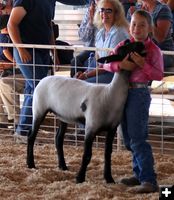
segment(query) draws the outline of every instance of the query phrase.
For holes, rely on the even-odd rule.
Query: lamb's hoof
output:
[[[77,184],[85,182],[85,178],[77,176],[76,178],[76,182]]]
[[[59,166],[59,169],[64,171],[68,170],[68,168],[65,164],[65,166]]]
[[[35,165],[36,164],[28,164],[28,167],[29,169],[36,168]]]
[[[111,176],[110,178],[106,178],[106,183],[110,184],[111,183],[115,184],[115,182],[113,178]]]

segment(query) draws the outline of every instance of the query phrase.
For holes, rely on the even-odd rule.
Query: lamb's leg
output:
[[[68,169],[65,162],[64,155],[63,147],[64,137],[66,131],[67,125],[67,123],[61,122],[60,121],[60,125],[58,131],[57,129],[56,140],[56,147],[58,156],[59,168],[63,170],[67,170]]]
[[[34,157],[33,151],[34,145],[34,144],[36,137],[38,131],[41,123],[42,122],[44,117],[40,118],[39,118],[33,122],[32,129],[32,131],[31,129],[28,135],[27,151],[27,162],[28,168],[35,168]]]
[[[96,135],[97,134],[91,133],[93,132],[88,132],[86,135],[85,139],[84,148],[84,153],[82,159],[82,161],[80,169],[76,178],[76,183],[81,183],[85,181],[86,170],[89,163],[91,159],[92,153],[92,146],[94,139]]]
[[[112,176],[111,169],[111,158],[112,150],[113,142],[116,131],[116,129],[112,129],[114,130],[110,130],[107,132],[105,146],[105,158],[104,173],[104,177],[107,183],[115,183],[115,182]]]

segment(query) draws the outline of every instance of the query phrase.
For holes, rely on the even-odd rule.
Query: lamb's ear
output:
[[[98,59],[97,58],[97,62],[103,64],[107,62],[107,57],[102,57]]]
[[[119,55],[116,55],[114,54],[106,57],[102,57],[97,60],[97,62],[102,64],[109,63],[115,61],[121,61],[121,59]]]
[[[126,39],[124,42],[124,46],[125,45],[130,43],[130,39]]]

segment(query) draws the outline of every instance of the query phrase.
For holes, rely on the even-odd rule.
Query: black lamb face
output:
[[[141,56],[145,56],[146,55],[145,48],[144,44],[141,42],[132,42],[134,43],[129,43],[125,45],[120,47],[119,49],[118,47],[118,52],[117,50],[119,57],[120,55],[121,60],[125,58],[123,57],[126,57],[126,55],[132,53],[130,52],[135,52],[141,55]]]
[[[117,53],[118,54],[108,56],[106,57],[99,58],[97,61],[100,63],[104,64],[105,63],[109,63],[115,61],[122,61],[126,56],[132,52],[135,52],[139,54],[144,57],[145,55],[146,57],[146,53],[145,46],[142,42],[135,42],[129,43],[131,42],[126,40],[124,45],[118,48]],[[132,60],[130,59],[129,59],[130,61]]]

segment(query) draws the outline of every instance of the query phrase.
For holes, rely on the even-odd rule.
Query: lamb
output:
[[[33,149],[36,136],[41,123],[48,112],[52,112],[56,114],[60,121],[60,125],[56,135],[56,145],[59,163],[59,168],[63,170],[67,170],[67,168],[64,157],[63,144],[65,132],[67,127],[67,123],[81,123],[85,124],[85,132],[84,151],[81,166],[76,178],[76,183],[81,183],[85,181],[85,178],[87,167],[91,159],[92,153],[92,144],[97,134],[102,131],[106,131],[105,154],[104,177],[107,183],[114,183],[111,171],[111,162],[112,146],[117,127],[119,125],[127,96],[129,86],[128,82],[130,71],[122,70],[119,72],[114,74],[113,81],[109,84],[96,84],[88,83],[84,81],[76,79],[59,76],[49,76],[41,80],[35,89],[33,97],[33,120],[32,129],[28,135],[27,154],[27,164],[29,168],[35,168]]]
[[[142,42],[138,41],[134,42],[130,42],[130,41],[128,38],[126,41],[125,39],[124,45],[119,47],[117,50],[117,54],[110,55],[105,57],[102,57],[97,60],[98,62],[103,64],[105,63],[109,63],[115,61],[122,61],[125,57],[125,56],[130,54],[132,52],[136,52],[142,56],[146,56],[146,53],[145,46]],[[129,60],[133,62],[130,57],[129,56]]]

